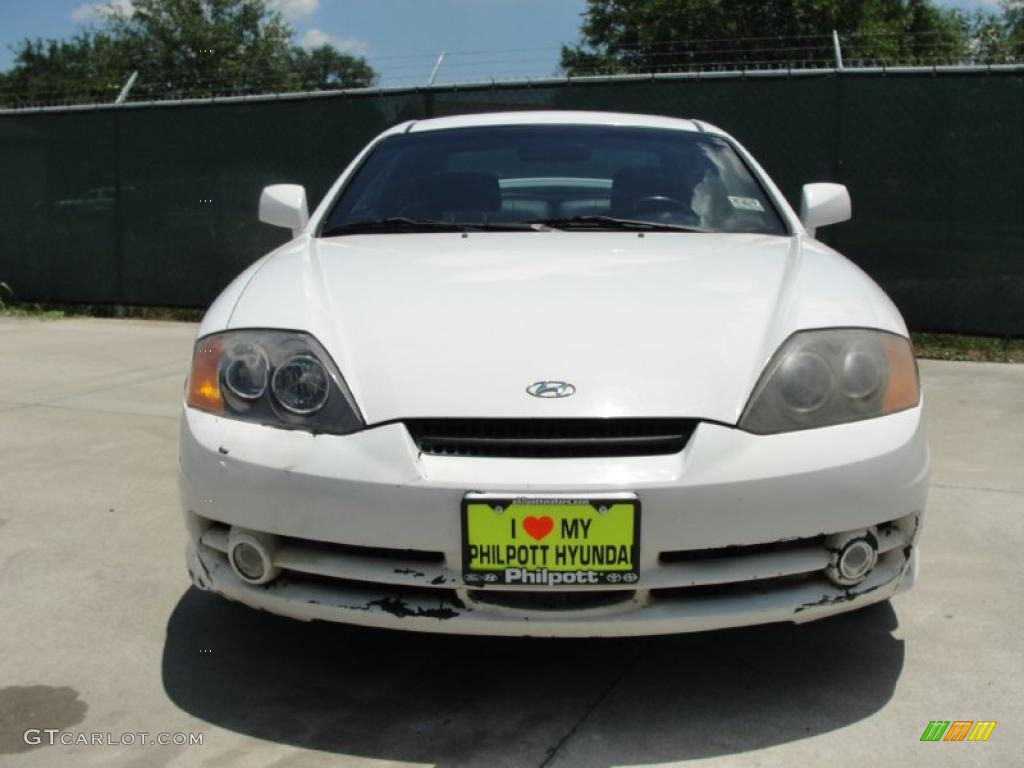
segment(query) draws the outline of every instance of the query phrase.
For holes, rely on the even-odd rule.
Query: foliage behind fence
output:
[[[261,187],[276,182],[302,182],[315,203],[360,147],[382,129],[402,120],[468,112],[516,109],[598,109],[698,117],[727,129],[752,150],[795,205],[802,182],[832,180],[848,184],[854,203],[854,221],[822,231],[822,236],[878,280],[900,306],[913,329],[1024,335],[1024,71],[831,72],[723,77],[669,77],[370,92],[274,100],[49,111],[0,115],[0,276],[22,300],[205,306],[236,273],[285,238],[284,233],[256,222],[256,205]]]

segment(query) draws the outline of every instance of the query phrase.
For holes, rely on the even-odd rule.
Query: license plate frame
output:
[[[461,542],[462,580],[465,585],[476,588],[494,585],[520,586],[543,589],[550,588],[628,587],[639,581],[641,503],[636,493],[556,494],[470,493],[464,495],[461,502]],[[521,559],[523,545],[530,548],[527,560]],[[508,551],[509,542],[515,538],[515,554]],[[509,535],[498,534],[498,526],[506,526]],[[487,556],[480,548],[490,546]],[[575,532],[583,537],[565,537]],[[534,522],[527,524],[527,518],[534,518]]]

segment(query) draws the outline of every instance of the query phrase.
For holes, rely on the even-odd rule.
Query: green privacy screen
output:
[[[460,113],[520,109],[598,109],[702,118],[731,132],[756,155],[795,207],[805,181],[839,181],[850,187],[854,220],[822,231],[823,238],[856,262],[887,290],[914,329],[1024,336],[1024,72],[830,73],[764,77],[649,79],[350,94],[266,101],[128,107],[0,115],[0,277],[23,299],[85,303],[119,303],[201,307],[207,305],[233,276],[288,235],[256,221],[257,202],[262,186],[287,181],[306,185],[312,207],[357,151],[378,132],[402,120]]]

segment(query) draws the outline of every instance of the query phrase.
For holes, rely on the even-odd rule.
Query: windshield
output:
[[[604,126],[558,125],[554,126],[491,126],[401,134],[384,139],[366,158],[330,210],[321,228],[321,236],[409,231],[441,231],[461,228],[530,231],[541,229],[641,229],[786,234],[786,229],[769,196],[726,140],[713,136],[688,131]]]

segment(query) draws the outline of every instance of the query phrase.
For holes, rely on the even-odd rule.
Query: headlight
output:
[[[868,329],[831,329],[797,332],[784,343],[765,369],[739,422],[740,428],[760,435],[833,425],[884,415],[918,405],[920,394],[917,366],[909,340],[896,334]]]
[[[260,398],[266,390],[269,373],[269,361],[266,353],[260,345],[246,341],[238,341],[226,350],[223,362],[223,378],[226,388],[237,397],[247,401]]]
[[[325,368],[316,358],[308,354],[297,354],[287,359],[276,369],[273,376],[272,391],[276,400],[287,410],[293,414],[304,415],[314,413],[322,408],[327,401],[330,391],[330,382]]]
[[[187,388],[186,402],[189,406],[228,417],[275,426],[336,434],[348,434],[362,428],[364,423],[344,380],[324,348],[310,335],[299,332],[268,330],[237,330],[206,336],[197,341]]]

